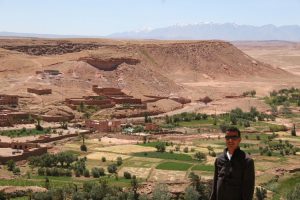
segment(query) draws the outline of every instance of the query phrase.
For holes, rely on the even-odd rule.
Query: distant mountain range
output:
[[[231,23],[220,24],[212,23],[200,23],[196,24],[177,25],[149,30],[118,33],[112,34],[106,37],[111,38],[138,39],[151,39],[174,40],[209,40],[213,39],[235,41],[256,40],[254,41],[263,40],[275,40],[296,41],[300,41],[300,26],[296,25],[282,26],[267,25],[261,26],[239,25]]]
[[[167,27],[148,30],[124,32],[116,33],[105,36],[95,36],[73,35],[38,34],[32,33],[24,33],[4,32],[0,32],[0,37],[23,37],[46,38],[101,38],[124,39],[150,39],[173,40],[211,40],[215,39],[219,40],[238,41],[258,41],[273,40],[296,41],[300,41],[300,26],[298,25],[277,26],[273,25],[256,26],[246,25],[239,25],[231,23],[220,24],[214,23],[199,23],[195,24],[175,25]]]

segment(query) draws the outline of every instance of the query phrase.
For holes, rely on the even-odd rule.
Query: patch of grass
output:
[[[214,120],[213,118],[209,118],[205,120],[200,120],[184,121],[178,122],[179,126],[184,127],[197,127],[205,125],[211,125],[213,128],[213,124]]]
[[[0,186],[39,186],[43,187],[45,185],[44,182],[45,181],[36,180],[32,180],[16,179],[10,179],[8,180],[4,179],[0,179]]]
[[[299,172],[292,175],[288,175],[281,178],[280,178],[277,182],[272,179],[265,184],[265,187],[269,190],[273,191],[274,193],[273,200],[281,199],[281,197],[283,197],[292,189],[293,189],[296,184],[300,184],[300,174]]]
[[[188,161],[195,161],[190,155],[184,154],[171,153],[165,152],[140,152],[138,153],[134,153],[133,156],[142,157],[156,158],[165,159],[173,160]]]
[[[297,173],[295,174],[290,177],[284,178],[284,179],[279,181],[278,187],[276,188],[276,192],[280,194],[284,194],[284,195],[288,193],[291,189],[293,189],[296,184],[300,184],[300,173]]]
[[[193,166],[191,170],[203,171],[207,171],[212,172],[214,171],[214,166],[212,165],[196,165],[194,166]]]
[[[24,197],[19,197],[11,198],[11,200],[26,200],[30,199],[26,196],[22,196]]]
[[[39,135],[46,134],[50,133],[51,129],[49,128],[45,128],[45,129],[41,131],[34,129],[28,129],[22,128],[24,129],[14,130],[10,130],[0,131],[0,135],[4,136],[13,137],[11,138],[25,136]]]
[[[170,162],[166,162],[159,164],[156,168],[156,169],[169,170],[183,171],[187,171],[192,165],[193,164],[186,163]]]
[[[124,162],[122,166],[125,167],[135,167],[144,168],[148,168],[153,167],[151,166],[158,164],[154,162],[150,162],[146,160],[142,161],[144,160],[136,160],[128,159],[128,160]]]
[[[148,143],[147,143],[143,144],[145,143],[139,144],[138,145],[146,147],[154,147],[155,149],[156,145],[157,145],[161,143],[166,143],[164,142],[150,142]]]

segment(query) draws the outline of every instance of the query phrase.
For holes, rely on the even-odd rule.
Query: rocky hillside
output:
[[[175,95],[184,95],[188,97],[196,92],[185,84],[210,81],[249,80],[256,78],[266,78],[287,77],[291,75],[282,70],[260,62],[248,56],[228,42],[214,41],[121,41],[89,39],[73,40],[11,40],[6,40],[0,40],[0,75],[2,82],[0,93],[11,93],[26,94],[26,88],[42,85],[53,89],[53,95],[45,99],[37,99],[41,102],[46,101],[53,102],[69,97],[80,97],[84,95],[92,95],[91,86],[95,84],[104,87],[119,87],[127,94],[142,98],[146,95],[159,95],[164,96]],[[34,72],[47,69],[58,69],[62,74],[58,77],[42,78]]]
[[[152,64],[154,66],[164,74],[177,82],[190,82],[210,80],[246,79],[244,78],[263,77],[285,76],[288,74],[280,69],[276,69],[269,65],[260,62],[248,56],[231,44],[227,42],[215,41],[202,41],[200,42],[193,42],[153,45],[146,45],[140,48],[140,52],[143,56],[145,61]]]

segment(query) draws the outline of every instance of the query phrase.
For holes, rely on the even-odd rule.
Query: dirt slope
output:
[[[205,90],[194,87],[193,83],[203,82],[237,80],[248,80],[260,78],[266,79],[278,77],[282,78],[292,76],[284,71],[258,61],[248,56],[230,43],[218,41],[126,41],[91,39],[53,40],[40,40],[32,39],[12,40],[0,40],[0,76],[1,80],[0,93],[17,94],[26,97],[22,100],[23,104],[47,105],[55,105],[67,97],[80,97],[84,95],[94,95],[90,88],[95,84],[104,87],[118,87],[128,94],[137,97],[143,98],[143,95],[159,95],[163,96],[174,95],[188,97],[196,99],[205,94]],[[26,87],[38,87],[49,88],[53,89],[53,94],[44,96],[31,95],[26,92]],[[55,69],[63,73],[58,77],[43,78],[35,72],[47,69]]]

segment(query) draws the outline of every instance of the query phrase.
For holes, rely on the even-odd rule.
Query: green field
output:
[[[163,152],[140,152],[138,153],[134,153],[133,156],[142,157],[156,158],[163,159],[173,160],[186,161],[196,161],[190,155],[184,154],[173,153]]]
[[[186,163],[170,162],[165,162],[160,164],[155,168],[157,169],[168,170],[183,171],[187,171],[192,165],[193,164]]]
[[[212,165],[196,165],[194,166],[193,166],[191,170],[201,171],[205,171],[212,172],[214,171],[214,166]]]

